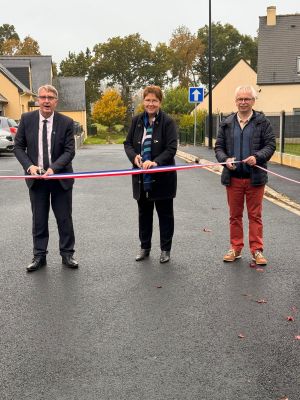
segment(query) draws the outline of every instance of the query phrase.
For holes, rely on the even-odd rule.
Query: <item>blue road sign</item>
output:
[[[192,103],[198,103],[203,101],[204,97],[204,88],[202,87],[189,87],[189,102]]]

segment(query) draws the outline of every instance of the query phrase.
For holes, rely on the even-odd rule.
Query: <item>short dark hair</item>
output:
[[[143,100],[149,93],[153,94],[158,98],[160,102],[162,102],[163,96],[163,94],[161,88],[159,86],[151,85],[146,87],[145,88],[143,92]]]

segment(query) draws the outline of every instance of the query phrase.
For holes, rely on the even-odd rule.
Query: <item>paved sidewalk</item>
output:
[[[269,178],[268,185],[267,189],[269,190],[270,197],[274,197],[280,200],[286,199],[288,204],[290,200],[300,210],[300,185],[276,176],[269,174]],[[179,146],[178,150],[197,157],[203,161],[203,160],[207,160],[209,162],[216,162],[215,154],[213,149],[210,149],[204,146]],[[269,170],[286,177],[295,180],[300,181],[300,171],[299,169],[286,166],[274,163],[269,162],[268,165]]]

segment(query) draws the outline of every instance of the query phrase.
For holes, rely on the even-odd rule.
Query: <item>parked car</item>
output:
[[[18,125],[16,121],[14,119],[6,117],[0,116],[0,130],[5,130],[12,134],[14,137],[17,132]]]
[[[4,153],[9,153],[13,152],[14,148],[14,139],[15,135],[8,131],[0,128],[0,153],[6,152]]]

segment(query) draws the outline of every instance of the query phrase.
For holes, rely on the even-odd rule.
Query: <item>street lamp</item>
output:
[[[209,0],[209,24],[208,41],[208,45],[209,49],[208,54],[208,85],[209,95],[208,118],[209,122],[208,141],[208,147],[212,149],[212,135],[213,127],[212,106],[212,38],[211,17],[211,0]]]

